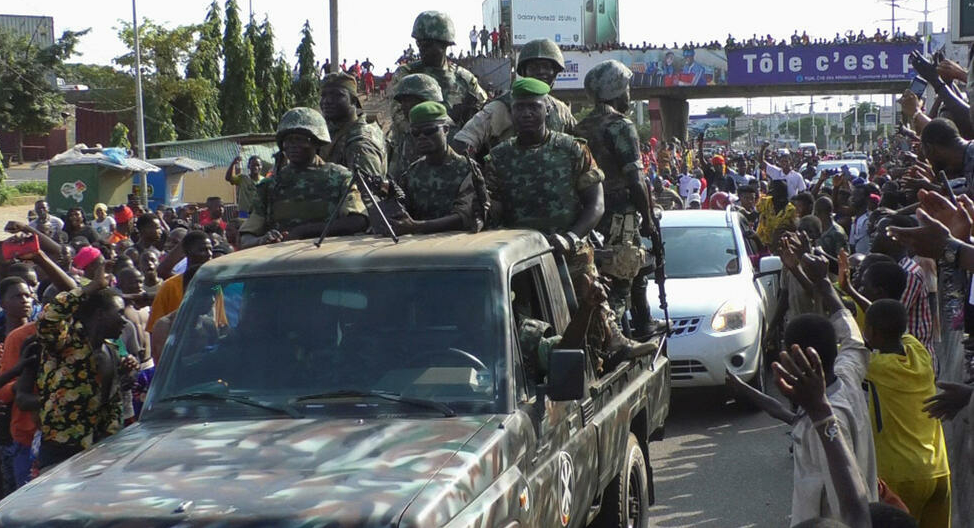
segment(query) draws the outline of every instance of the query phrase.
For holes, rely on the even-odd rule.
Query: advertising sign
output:
[[[582,37],[582,0],[513,0],[512,5],[513,43],[517,47],[531,40],[539,38],[550,38],[560,45],[581,45],[584,41]]]
[[[899,44],[881,44],[871,43],[842,46],[816,46],[794,47],[783,46],[761,47],[733,50],[728,53],[728,85],[751,85],[850,82],[863,81],[908,80],[916,75],[908,61],[911,52],[921,46],[913,43]]]
[[[739,116],[735,118],[734,125],[736,131],[748,131],[751,126],[751,118],[748,116]]]
[[[569,51],[563,52],[565,63],[565,71],[559,74],[554,85],[555,89],[582,89],[585,73],[604,60],[618,60],[632,70],[634,74],[632,83],[634,87],[667,86],[705,86],[725,84],[727,75],[727,66],[724,50],[695,49],[691,50],[669,49],[652,49],[647,51],[637,50],[616,50],[600,52],[589,52]]]
[[[728,118],[715,116],[701,115],[689,116],[688,127],[690,137],[697,137],[699,134],[704,133],[706,141],[726,141],[728,137]]]

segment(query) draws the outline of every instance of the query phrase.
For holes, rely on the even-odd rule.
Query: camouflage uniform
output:
[[[449,149],[447,158],[443,164],[433,165],[427,163],[425,158],[419,159],[409,167],[407,171],[397,178],[396,182],[405,193],[405,209],[414,220],[431,220],[454,214],[461,216],[467,229],[472,229],[474,220],[473,211],[475,196],[473,183],[473,171],[480,171],[465,157]]]
[[[426,74],[413,74],[404,78],[393,92],[393,97],[399,107],[398,112],[401,118],[393,122],[387,134],[386,141],[388,149],[388,174],[395,175],[401,174],[414,162],[419,158],[414,142],[409,133],[409,126],[397,101],[400,96],[413,95],[421,98],[426,101],[442,102],[442,92],[437,82]],[[459,127],[452,121],[449,125],[448,140],[451,142]]]
[[[514,134],[510,112],[510,108],[513,98],[510,91],[502,96],[488,103],[471,119],[466,123],[455,138],[469,146],[472,152],[485,153],[501,142],[510,138]],[[551,62],[559,72],[564,71],[564,59],[560,49],[554,42],[547,39],[536,39],[526,43],[521,50],[516,68],[519,75],[525,75],[526,64],[533,60],[546,60]],[[548,94],[544,97],[547,109],[546,126],[549,130],[571,134],[576,121],[569,107],[561,101]]]
[[[636,209],[631,198],[629,177],[634,176],[633,169],[642,170],[638,136],[634,124],[625,116],[606,104],[600,104],[575,128],[575,135],[586,139],[598,165],[605,175],[604,192],[605,212],[596,229],[604,236],[605,247],[600,253],[600,270],[613,279],[608,301],[616,314],[617,320],[621,320],[630,302],[630,284],[645,261],[639,230],[641,215]]]
[[[260,236],[272,229],[287,232],[291,229],[308,222],[325,222],[330,218],[336,207],[341,206],[339,216],[354,214],[367,215],[366,209],[361,200],[357,186],[353,187],[344,202],[340,205],[340,200],[352,177],[351,172],[342,166],[325,162],[317,156],[311,165],[301,168],[288,164],[272,178],[268,178],[257,184],[258,198],[251,214],[241,227],[240,232]]]
[[[465,123],[474,112],[487,102],[487,95],[480,85],[475,75],[464,68],[452,63],[447,59],[441,67],[429,67],[418,61],[399,66],[393,74],[391,84],[395,88],[404,77],[411,74],[425,74],[434,78],[442,89],[443,102],[449,110],[450,116],[458,123]],[[453,44],[455,33],[454,25],[448,15],[433,11],[425,11],[418,16],[413,27],[412,37],[419,40],[436,40]],[[404,120],[399,106],[392,97],[392,112],[394,125]]]
[[[548,132],[545,141],[540,145],[532,147],[517,146],[516,137],[495,146],[486,158],[485,175],[493,206],[491,216],[501,227],[532,229],[546,234],[565,233],[573,226],[583,209],[579,193],[592,185],[602,183],[604,176],[595,163],[585,141],[563,133]],[[604,302],[595,312],[594,324],[590,324],[586,341],[591,354],[606,358],[611,351],[607,346],[617,328],[614,313]],[[598,278],[592,246],[586,240],[567,259],[569,272],[574,284],[579,276],[586,275],[593,280]],[[586,292],[576,292],[579,298]]]
[[[562,340],[562,336],[556,333],[554,329],[549,323],[526,316],[515,309],[515,315],[518,324],[517,335],[523,365],[534,372],[534,383],[542,382],[547,371],[548,363],[548,357],[552,349]]]
[[[318,154],[324,161],[343,166],[352,171],[359,171],[366,176],[379,176],[385,179],[387,172],[387,153],[385,147],[384,135],[380,127],[373,123],[369,124],[364,116],[360,115],[356,120],[342,125],[335,130],[331,130],[332,142],[321,147]]]

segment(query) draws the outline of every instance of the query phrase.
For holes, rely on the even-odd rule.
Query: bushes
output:
[[[15,185],[11,185],[5,182],[0,183],[0,205],[5,205],[13,198],[21,196],[30,196],[35,195],[46,196],[47,188],[47,183],[42,181],[28,181],[18,183]]]

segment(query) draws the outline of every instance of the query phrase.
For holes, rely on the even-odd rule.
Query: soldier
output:
[[[411,74],[402,79],[393,93],[393,98],[398,104],[402,119],[393,122],[388,134],[389,156],[388,174],[397,175],[402,173],[419,157],[409,133],[408,120],[410,110],[420,103],[431,101],[439,103],[443,102],[441,89],[435,79],[425,74]],[[455,124],[449,119],[451,139],[456,128]]]
[[[450,121],[442,104],[430,101],[419,104],[412,109],[409,115],[412,136],[417,150],[424,157],[413,163],[397,182],[404,192],[407,215],[399,219],[393,219],[392,224],[398,233],[429,233],[454,230],[470,229],[474,227],[473,207],[475,192],[473,186],[473,176],[480,177],[479,170],[473,162],[449,148],[447,135]]]
[[[491,217],[503,227],[533,229],[545,234],[557,253],[566,255],[573,284],[589,283],[580,279],[583,274],[592,279],[597,277],[592,248],[586,237],[602,217],[604,209],[602,182],[604,178],[584,141],[563,133],[547,130],[545,96],[551,90],[547,84],[535,78],[521,78],[512,85],[512,113],[516,136],[493,148],[486,160],[487,184],[494,206]],[[597,370],[608,371],[621,360],[655,352],[659,346],[654,343],[638,343],[625,338],[616,323],[614,313],[604,301],[595,312],[588,339],[590,354],[598,359],[595,365]],[[578,291],[576,296],[583,299],[586,292]]]
[[[324,78],[321,85],[320,108],[333,140],[320,148],[319,155],[324,161],[344,166],[351,171],[357,171],[362,174],[372,191],[383,196],[387,193],[387,156],[383,132],[377,124],[368,124],[361,110],[361,103],[357,95],[357,83],[354,77],[345,73],[331,73]]]
[[[487,104],[473,118],[468,121],[454,138],[453,146],[459,153],[468,152],[475,157],[482,156],[499,143],[508,139],[514,134],[510,110],[512,99],[510,92],[505,94]],[[517,64],[517,73],[523,77],[531,77],[542,81],[552,87],[558,74],[564,70],[564,59],[559,47],[549,39],[537,39],[528,42],[521,50]],[[547,107],[546,127],[550,130],[571,134],[576,121],[570,109],[566,104],[549,94],[545,99]]]
[[[399,66],[394,73],[392,81],[396,85],[409,74],[424,73],[434,78],[442,89],[443,101],[449,110],[450,117],[458,124],[464,124],[480,109],[487,99],[487,95],[480,86],[476,77],[466,69],[448,61],[446,55],[447,47],[454,44],[455,31],[453,23],[448,14],[434,11],[425,11],[418,15],[413,26],[412,37],[416,39],[419,48],[420,60]],[[399,110],[397,103],[393,102],[393,121],[404,119]]]
[[[345,235],[363,231],[368,225],[365,209],[356,186],[351,189],[342,205],[338,205],[352,179],[352,173],[343,166],[323,161],[315,152],[331,141],[327,125],[323,118],[316,110],[309,108],[294,108],[283,114],[275,140],[289,162],[273,177],[263,180],[257,186],[257,198],[252,213],[240,229],[242,248],[292,239],[312,238],[320,235],[336,207],[340,206],[341,210],[328,231],[328,235]]]
[[[603,250],[597,252],[600,272],[612,278],[609,302],[620,323],[630,302],[631,283],[646,260],[640,236],[651,237],[654,232],[648,191],[644,179],[638,136],[635,126],[625,115],[629,108],[630,99],[629,86],[633,73],[619,61],[607,60],[600,63],[586,74],[584,82],[586,92],[594,102],[594,109],[575,129],[574,135],[586,139],[598,165],[605,175],[604,190],[605,212],[597,227],[606,242]],[[651,319],[650,312],[646,309],[632,315],[640,335],[650,336],[656,328]]]

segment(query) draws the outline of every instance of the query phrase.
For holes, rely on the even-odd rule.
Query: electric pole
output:
[[[145,144],[141,68],[139,34],[139,26],[137,17],[136,0],[132,0],[134,44],[135,69],[136,113],[137,151],[139,159],[146,160],[146,151]],[[140,195],[141,201],[144,206],[148,207],[148,190],[147,173],[144,171],[140,173]]]
[[[339,69],[339,41],[338,0],[330,0],[329,5],[330,29],[330,58],[331,56],[330,72],[337,72]]]

